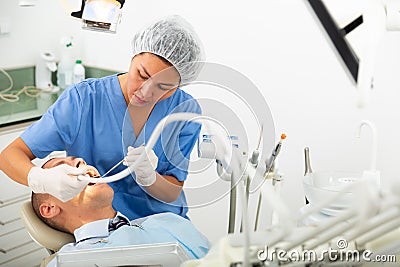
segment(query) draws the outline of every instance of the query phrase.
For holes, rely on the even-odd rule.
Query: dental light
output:
[[[81,10],[71,13],[71,16],[82,19],[83,24],[82,27],[84,29],[97,31],[104,32],[115,33],[121,16],[121,8],[123,7],[125,0],[82,0]]]
[[[362,1],[361,11],[361,15],[342,28],[340,28],[325,5],[323,0],[306,0],[323,28],[334,47],[338,57],[350,75],[351,79],[359,91],[360,95],[358,103],[358,107],[365,107],[369,102],[369,91],[373,88],[374,76],[374,68],[376,55],[381,38],[386,31],[400,31],[400,5],[399,1],[393,0],[368,0]],[[362,25],[365,29],[365,33],[363,39],[363,51],[361,59],[345,36]]]

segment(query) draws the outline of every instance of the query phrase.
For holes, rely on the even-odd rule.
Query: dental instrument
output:
[[[305,159],[305,171],[304,176],[311,176],[312,174],[312,170],[310,160],[309,147],[305,147],[304,149]],[[309,202],[306,196],[305,199],[306,204],[310,203]]]
[[[281,136],[280,140],[273,151],[271,156],[266,164],[267,168],[267,170],[264,176],[267,180],[270,173],[274,168],[273,168],[276,158],[280,152],[283,140],[286,139],[286,134],[282,133]],[[258,150],[261,142],[263,127],[261,127],[260,138],[259,136],[258,144],[256,149],[253,153],[251,158],[250,163],[254,165],[258,164],[258,158],[259,154]],[[262,193],[260,193],[258,197],[257,203],[256,216],[254,226],[254,231],[257,231],[260,211],[262,199]],[[272,178],[272,185],[275,186],[277,181],[278,181],[276,177],[277,175],[276,173]],[[273,213],[272,217],[272,221],[274,221],[276,216]],[[278,180],[281,181],[281,179]]]
[[[304,176],[311,175],[312,173],[311,163],[310,162],[309,147],[305,147],[304,149],[305,161],[305,171]]]
[[[286,134],[282,133],[284,134],[281,134],[280,140],[273,151],[272,154],[268,160],[268,162],[266,162],[266,166],[268,166],[266,175],[268,175],[268,174],[271,170],[273,168],[274,162],[276,158],[280,152],[283,140],[286,139]]]
[[[124,163],[125,159],[124,157],[122,160],[117,163],[112,167],[105,173],[99,177],[95,177],[98,178],[104,178],[104,177],[115,169],[123,163]],[[144,143],[140,146],[144,146],[145,145]]]
[[[250,159],[250,163],[254,165],[257,165],[258,163],[259,154],[259,150],[262,138],[263,130],[263,125],[261,125],[261,127],[256,149],[254,150]]]
[[[258,165],[259,155],[259,148],[261,143],[263,130],[263,125],[261,125],[261,127],[256,149],[254,150],[250,159],[251,160],[249,160],[252,165],[256,166]],[[260,211],[261,207],[262,196],[260,192],[258,199],[258,203],[256,213],[256,217],[254,225],[254,231],[257,231],[259,216]],[[248,186],[247,188],[249,188]],[[248,198],[248,195],[247,196]]]
[[[280,140],[273,151],[272,150],[272,154],[266,163],[267,169],[266,174],[265,172],[264,177],[268,177],[268,174],[273,170],[274,170],[275,165],[275,161],[280,152],[282,146],[282,142],[285,138],[286,140],[286,134],[282,133],[280,137]],[[274,186],[276,181],[273,179],[272,181]]]
[[[103,178],[112,171],[122,164],[125,160],[125,158],[123,159],[117,163],[112,167],[105,173],[98,178]]]

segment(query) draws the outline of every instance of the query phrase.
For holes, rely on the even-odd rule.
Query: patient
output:
[[[74,234],[76,243],[67,244],[61,248],[59,252],[72,251],[83,249],[159,243],[176,242],[180,244],[191,258],[200,258],[206,254],[210,246],[209,242],[194,226],[190,221],[172,213],[161,213],[134,220],[130,222],[125,216],[112,208],[112,201],[114,193],[111,187],[106,184],[89,184],[81,193],[69,201],[65,203],[48,194],[32,194],[32,205],[35,212],[45,223],[58,230]],[[87,174],[94,176],[99,175],[97,169],[88,165],[80,158],[68,157],[52,159],[45,163],[41,168],[49,168],[66,164],[85,169]],[[53,259],[47,266],[55,266],[57,260]]]

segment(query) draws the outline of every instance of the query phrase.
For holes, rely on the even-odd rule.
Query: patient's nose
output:
[[[81,158],[75,158],[73,161],[73,166],[74,166],[78,168],[82,166],[86,166],[87,165],[85,161]]]

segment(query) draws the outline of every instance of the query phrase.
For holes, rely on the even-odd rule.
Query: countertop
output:
[[[60,92],[54,93],[42,92],[36,97],[31,97],[25,94],[19,94],[19,100],[15,102],[8,102],[0,98],[0,128],[6,127],[17,124],[38,120],[57,99],[63,90],[58,91]],[[14,83],[12,93],[21,89],[25,86],[30,86],[34,85],[34,66],[27,67],[5,70],[12,78]],[[86,77],[97,78],[102,77],[116,73],[117,71],[106,70],[98,68],[85,66],[86,73]],[[10,82],[4,74],[0,72],[0,92],[10,86]],[[56,73],[53,73],[53,84],[55,81]]]

